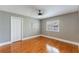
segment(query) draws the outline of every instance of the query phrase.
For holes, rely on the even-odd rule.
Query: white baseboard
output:
[[[36,36],[32,36],[21,39],[24,40],[35,38],[41,36],[39,35],[34,35]]]
[[[13,42],[7,41],[9,42],[0,43],[0,46],[4,46],[5,45],[11,44]]]
[[[59,38],[50,36],[44,35],[39,35],[45,37],[52,39],[55,39],[60,41],[72,44],[77,45],[79,46],[79,43],[74,42],[67,40],[66,40]]]
[[[66,40],[59,38],[50,36],[44,35],[34,35],[36,36],[32,36],[21,39],[24,40],[35,38],[41,36],[53,39],[59,40],[60,41],[69,43],[74,44],[79,46],[79,43],[74,42]],[[5,43],[0,43],[0,46],[4,46],[5,45],[13,43],[11,42],[3,42]],[[15,42],[16,42],[16,41],[15,40]]]
[[[10,41],[8,42],[0,43],[0,47],[6,45],[13,43],[11,42],[17,42],[15,41],[10,42],[12,41]],[[32,36],[21,39],[24,40],[35,38],[41,36],[39,35],[34,35],[36,36]],[[18,39],[18,41],[19,41],[19,40]]]

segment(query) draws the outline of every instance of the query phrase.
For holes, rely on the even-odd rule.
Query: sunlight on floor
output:
[[[47,44],[46,46],[48,51],[48,53],[59,53],[59,50],[57,48],[53,47],[52,46]]]

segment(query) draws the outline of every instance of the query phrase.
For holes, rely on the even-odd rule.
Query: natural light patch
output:
[[[48,51],[48,53],[59,53],[59,50],[56,48],[52,46],[47,44],[46,46]]]

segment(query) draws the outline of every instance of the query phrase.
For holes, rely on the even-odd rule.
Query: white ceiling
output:
[[[78,8],[79,6],[75,5],[0,5],[0,10],[14,13],[22,15],[31,17],[35,18],[40,19],[51,17],[60,15],[69,13],[73,12],[78,11]],[[39,9],[43,11],[43,15],[39,16],[38,13],[38,11]]]

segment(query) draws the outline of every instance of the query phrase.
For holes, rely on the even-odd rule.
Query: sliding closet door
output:
[[[21,43],[22,37],[22,18],[18,17],[16,17],[12,16],[11,19],[11,42],[13,42],[11,46],[11,52],[21,52],[21,51],[22,43],[21,45],[22,41]]]

